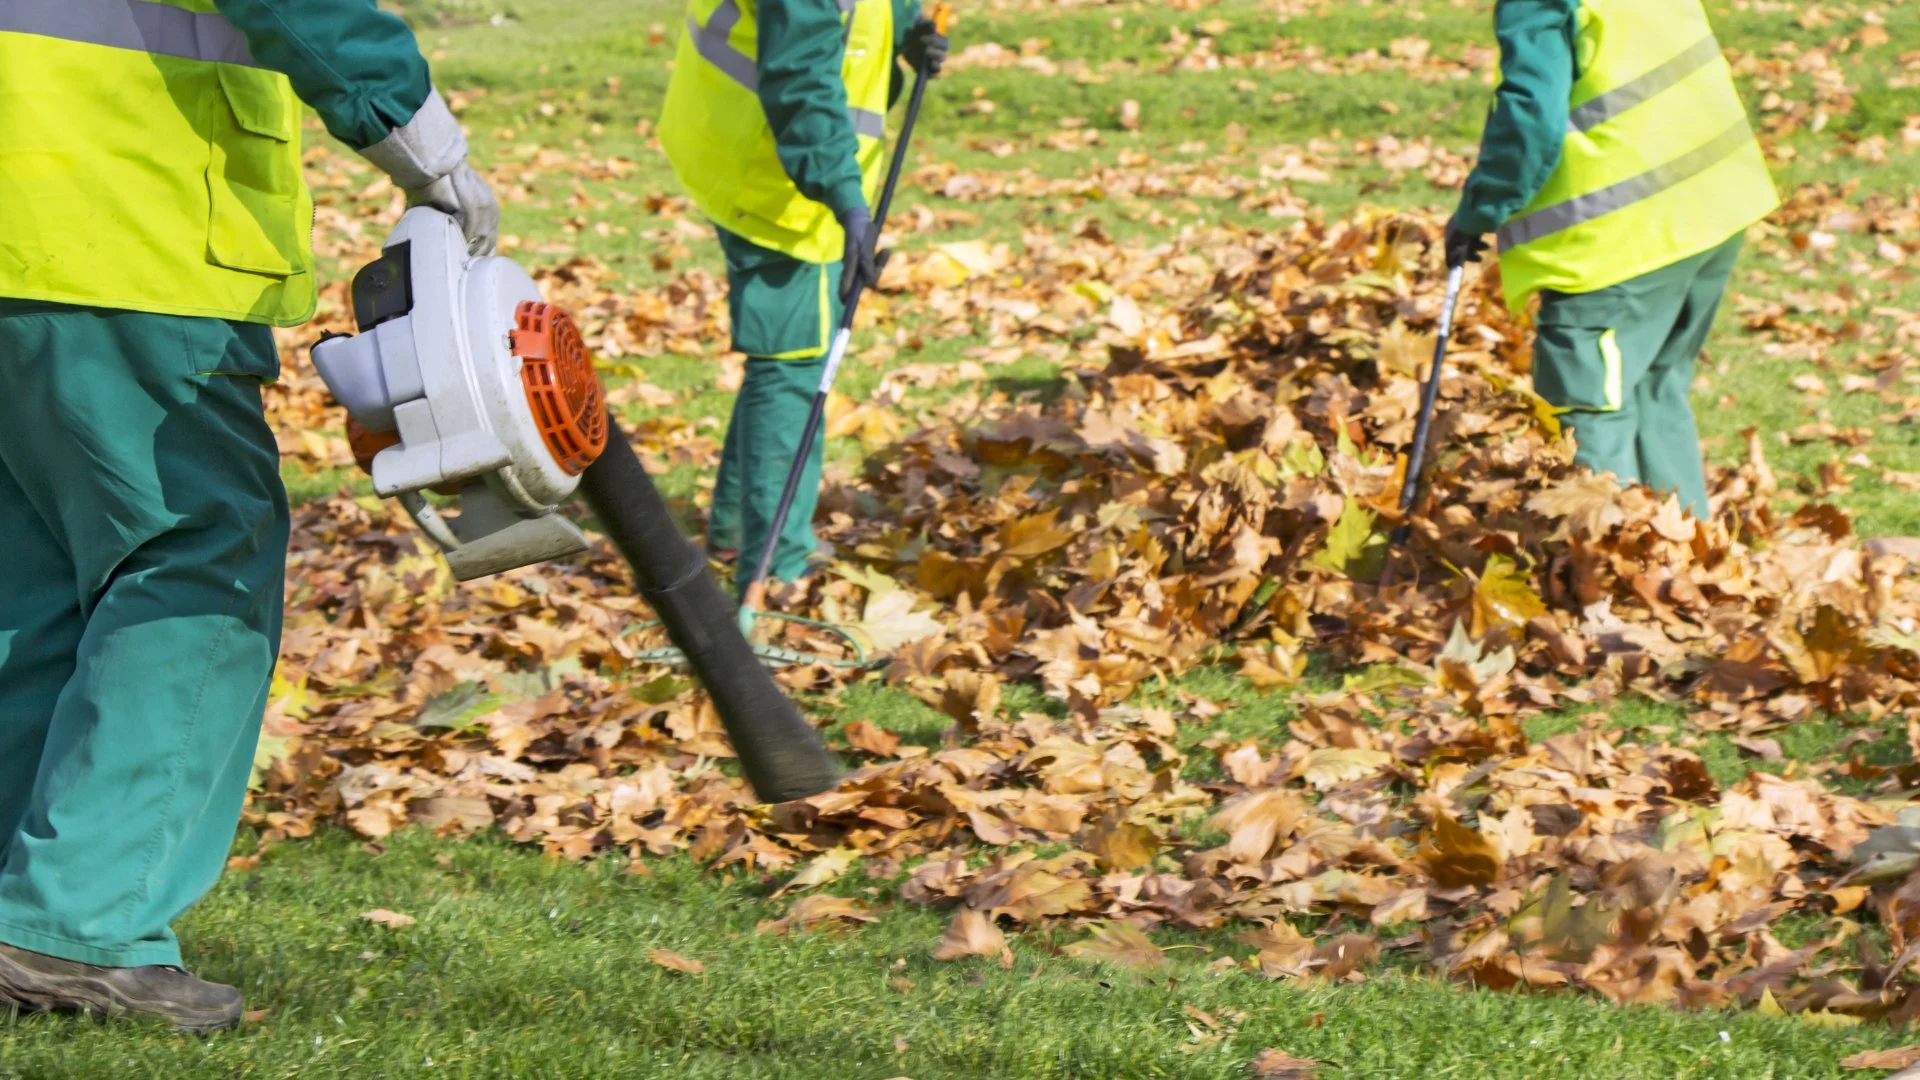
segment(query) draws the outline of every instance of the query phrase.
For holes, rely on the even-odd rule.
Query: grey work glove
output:
[[[467,241],[470,256],[494,254],[499,229],[500,207],[487,181],[464,160],[452,172],[425,186],[406,190],[408,207],[426,205],[447,213],[456,218]]]
[[[435,88],[410,120],[381,141],[360,151],[363,157],[386,173],[406,194],[408,207],[427,205],[455,217],[468,243],[469,254],[476,256],[494,253],[499,229],[499,205],[487,182],[469,165],[466,136]]]
[[[843,305],[849,303],[860,285],[872,285],[877,281],[878,271],[875,248],[878,238],[872,223],[870,212],[863,206],[840,214],[839,221],[845,234],[845,238],[840,287],[840,298]]]
[[[940,31],[934,19],[923,15],[916,22],[909,32],[903,45],[902,54],[912,68],[922,77],[931,78],[939,75],[949,53],[950,45],[948,37]]]

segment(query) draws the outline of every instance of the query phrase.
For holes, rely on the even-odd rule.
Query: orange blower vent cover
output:
[[[548,448],[560,468],[569,475],[579,475],[605,448],[608,430],[604,390],[593,369],[578,328],[567,312],[550,304],[525,300],[516,308],[516,327],[511,333],[511,352],[522,360],[521,375],[531,412]]]

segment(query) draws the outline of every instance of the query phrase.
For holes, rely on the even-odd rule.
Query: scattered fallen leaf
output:
[[[1257,1080],[1318,1080],[1320,1061],[1299,1058],[1278,1049],[1269,1048],[1261,1051],[1249,1065],[1249,1074]]]
[[[360,918],[373,923],[391,928],[399,928],[414,925],[417,921],[414,917],[385,909],[373,909],[361,914]]]
[[[689,959],[675,952],[661,948],[651,948],[648,954],[649,959],[657,965],[667,969],[689,975],[700,976],[705,974],[705,966],[701,961]]]
[[[1013,963],[1013,955],[1003,933],[986,913],[970,908],[962,908],[957,911],[942,939],[934,948],[931,955],[935,960],[948,961],[971,955],[988,956],[998,959],[1002,967],[1010,969]]]

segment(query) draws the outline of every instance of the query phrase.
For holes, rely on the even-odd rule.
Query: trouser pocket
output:
[[[1613,328],[1554,325],[1540,325],[1536,334],[1533,369],[1535,392],[1560,411],[1619,412],[1625,401],[1624,362],[1617,334]]]

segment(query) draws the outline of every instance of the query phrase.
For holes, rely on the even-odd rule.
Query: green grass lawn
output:
[[[1846,1053],[1908,1041],[1907,1033],[1743,1015],[1618,1008],[1582,998],[1485,993],[1388,969],[1355,986],[1276,984],[1222,966],[1250,952],[1229,934],[1155,933],[1173,962],[1152,975],[1084,966],[1057,953],[1077,932],[1015,938],[1015,965],[930,959],[946,915],[888,901],[896,882],[851,875],[835,887],[873,903],[877,920],[853,933],[771,936],[754,927],[785,912],[772,880],[706,873],[686,859],[568,865],[492,838],[457,843],[404,832],[379,849],[330,830],[313,840],[276,845],[226,879],[179,927],[195,969],[242,986],[260,1017],[238,1033],[201,1040],[51,1017],[0,1017],[0,1077],[916,1077],[1239,1077],[1263,1047],[1324,1061],[1327,1078],[1803,1078],[1837,1076]],[[961,66],[931,94],[915,163],[1051,182],[1149,162],[1173,175],[1259,179],[1279,147],[1298,147],[1325,163],[1326,179],[1287,185],[1329,218],[1365,204],[1445,210],[1455,195],[1358,147],[1388,137],[1470,154],[1488,90],[1479,76],[1436,80],[1365,57],[1419,37],[1431,56],[1457,60],[1488,44],[1488,0],[1304,4],[1229,0],[1202,6],[1127,2],[1098,5],[1002,4],[963,10],[955,45],[1029,46],[1056,68]],[[518,179],[502,228],[530,263],[582,253],[607,261],[627,288],[648,288],[689,267],[719,268],[714,242],[683,236],[669,267],[654,263],[675,226],[645,203],[678,190],[650,137],[681,10],[662,0],[406,0],[441,87],[456,94],[482,165]],[[1766,438],[1776,471],[1812,495],[1824,464],[1864,533],[1920,533],[1920,503],[1883,472],[1920,473],[1920,427],[1891,420],[1904,377],[1884,393],[1845,391],[1847,376],[1876,376],[1901,349],[1899,312],[1920,313],[1920,287],[1876,250],[1877,237],[1844,230],[1790,258],[1800,223],[1750,249],[1701,371],[1697,402],[1710,458],[1740,456],[1747,426],[1778,434],[1817,424],[1864,432],[1858,445]],[[1920,169],[1900,134],[1917,96],[1886,84],[1920,35],[1920,4],[1881,6],[1887,42],[1854,47],[1839,61],[1858,90],[1852,111],[1783,140],[1782,189],[1819,180],[1910,201]],[[1272,227],[1266,211],[1205,193],[1151,198],[1086,189],[1026,198],[957,203],[916,184],[900,205],[969,215],[952,227],[905,237],[907,247],[972,238],[1019,243],[1022,229],[1063,229],[1091,217],[1123,241],[1145,243],[1197,222]],[[1780,735],[1784,761],[1744,757],[1726,735],[1691,732],[1680,709],[1630,702],[1612,710],[1614,724],[1699,751],[1719,780],[1813,761],[1855,729],[1823,720]],[[1804,50],[1867,26],[1861,5],[1828,5],[1809,29],[1804,4],[1731,5],[1711,3],[1726,46],[1769,57],[1788,39]],[[1217,670],[1197,670],[1180,684],[1230,706],[1206,735],[1278,737],[1291,703]],[[879,682],[855,685],[830,707],[836,723],[865,719],[933,744],[946,719]],[[712,359],[668,356],[643,360],[646,380],[683,395],[668,413],[724,420],[729,396],[711,388]],[[1742,324],[1773,303],[1818,332],[1807,347],[1771,348]],[[1359,73],[1239,63],[1258,54],[1289,55],[1308,45]],[[358,480],[288,464],[294,498],[311,499]],[[632,162],[616,180],[538,164],[541,154]],[[898,360],[955,361],[985,337],[943,337]],[[1892,717],[1863,754],[1885,763],[1906,754],[1902,721]],[[705,470],[684,465],[666,478],[674,497],[692,499]],[[650,949],[667,949],[705,965],[696,977],[651,962]],[[1055,369],[1037,358],[1010,370],[1043,392]],[[863,394],[884,369],[854,360],[846,388]],[[1811,73],[1767,83],[1791,101],[1808,97]],[[1885,164],[1854,156],[1848,148],[1878,137],[1890,147]],[[359,918],[378,907],[418,919],[395,930]],[[1182,65],[1206,38],[1220,65]],[[1546,715],[1528,733],[1545,738],[1573,719]],[[834,460],[857,463],[858,444],[837,440]],[[895,307],[908,331],[923,318],[906,302]],[[1122,125],[1129,100],[1139,104],[1137,130]]]
[[[1159,935],[1177,960],[1156,974],[1084,965],[1053,955],[1048,937],[1017,938],[1010,971],[983,957],[942,964],[928,957],[946,916],[926,909],[895,908],[861,931],[779,938],[754,929],[774,912],[765,881],[708,875],[685,859],[649,861],[641,875],[615,859],[582,866],[536,856],[490,840],[448,845],[413,832],[392,838],[381,853],[332,831],[312,841],[271,849],[254,870],[231,874],[183,926],[191,965],[240,983],[263,1016],[240,1032],[200,1040],[47,1017],[15,1020],[0,1038],[0,1077],[685,1077],[689,1078],[1118,1077],[1237,1078],[1264,1047],[1330,1062],[1324,1077],[1491,1078],[1806,1078],[1840,1076],[1836,1060],[1866,1047],[1899,1044],[1901,1034],[1880,1029],[1825,1029],[1752,1015],[1611,1007],[1577,999],[1478,992],[1390,972],[1355,986],[1282,986],[1212,965],[1251,952],[1225,935]],[[700,976],[670,971],[648,958],[661,948],[705,966]],[[358,918],[376,907],[413,916],[417,923],[396,930]],[[884,903],[889,883],[872,881],[846,890]]]

